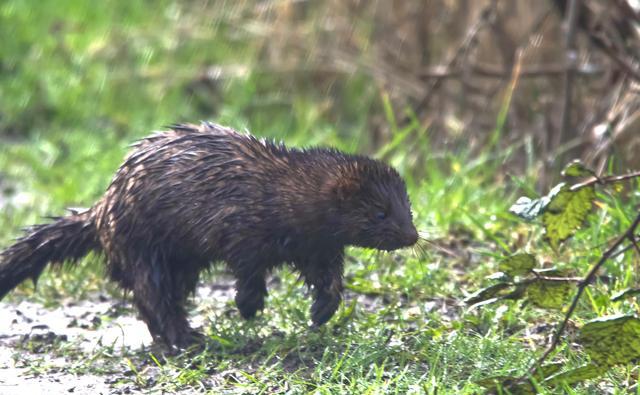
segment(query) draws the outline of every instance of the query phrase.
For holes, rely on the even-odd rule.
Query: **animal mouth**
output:
[[[378,248],[387,251],[391,251],[403,248],[412,246],[418,241],[419,237],[418,232],[414,229],[408,232],[407,233],[381,244]]]

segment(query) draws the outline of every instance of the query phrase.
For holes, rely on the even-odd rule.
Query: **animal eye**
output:
[[[382,220],[386,218],[387,217],[387,213],[384,211],[377,211],[375,214],[376,219]]]

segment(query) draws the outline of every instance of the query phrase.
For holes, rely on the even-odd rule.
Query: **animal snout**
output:
[[[418,241],[419,237],[418,233],[415,227],[411,226],[409,230],[405,232],[404,239],[405,244],[406,242],[406,246],[411,246],[415,244]]]

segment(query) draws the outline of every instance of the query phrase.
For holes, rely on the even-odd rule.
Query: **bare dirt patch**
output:
[[[25,300],[16,304],[0,303],[0,394],[101,394],[142,393],[140,387],[130,384],[135,372],[128,368],[126,359],[135,353],[143,354],[152,347],[152,339],[144,322],[137,318],[136,312],[129,302],[108,297],[102,294],[95,294],[82,301],[67,299],[54,308],[48,308],[40,304]],[[207,305],[216,304],[225,305],[235,294],[230,280],[199,288],[195,300],[196,305],[205,300]],[[192,322],[195,327],[203,326],[205,317],[196,310]],[[146,377],[154,377],[148,370],[155,367],[150,365],[145,372]],[[88,362],[86,358],[96,358]]]

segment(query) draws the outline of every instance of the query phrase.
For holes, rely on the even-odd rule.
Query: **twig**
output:
[[[533,365],[529,370],[529,374],[533,375],[558,345],[561,337],[571,316],[576,308],[579,300],[586,287],[593,281],[597,272],[607,260],[616,254],[616,249],[626,241],[631,238],[635,238],[635,233],[637,228],[640,224],[640,212],[631,225],[601,257],[598,262],[594,265],[585,277],[583,281],[578,285],[578,289],[566,314],[562,322],[556,331],[551,344],[543,354]]]
[[[635,80],[636,82],[640,82],[640,73],[635,65],[627,59],[623,58],[620,54],[610,47],[603,43],[600,49],[622,68],[625,73],[629,76]],[[595,35],[591,34],[591,37],[595,37]],[[604,42],[601,39],[600,42]]]
[[[618,49],[610,39],[613,35],[609,32],[609,37],[606,36],[607,29],[603,24],[603,19],[592,10],[585,6],[582,14],[578,21],[580,27],[587,34],[594,45],[601,50],[612,60],[630,77],[640,83],[640,72],[637,67],[637,61],[632,54],[623,54],[620,47],[624,48],[624,45],[619,45]],[[625,0],[616,0],[612,6],[618,7],[621,15],[630,20],[632,19],[637,23],[640,17],[629,5]],[[557,8],[564,14],[567,7],[567,0],[555,0],[554,2]],[[630,38],[628,34],[619,30],[618,33],[623,40],[636,40],[635,36]]]
[[[635,22],[640,24],[640,14],[632,7],[631,6],[627,0],[615,0],[616,6],[620,9],[622,14],[634,20]]]
[[[520,78],[529,78],[548,77],[556,75],[560,75],[566,73],[566,65],[550,64],[524,68],[520,72]],[[477,64],[471,66],[473,71],[480,76],[496,78],[508,78],[510,75],[501,71],[497,68],[488,64]],[[600,67],[594,67],[590,65],[586,67],[577,67],[573,70],[577,75],[586,76],[591,76],[600,74],[605,70]]]
[[[634,235],[630,235],[629,238],[630,241],[634,247],[639,256],[640,256],[640,247]]]
[[[625,253],[633,247],[632,245],[628,245],[624,247],[619,249],[618,251],[609,257],[609,259],[614,259],[620,255],[624,254]],[[638,239],[636,236],[635,240],[638,241]]]
[[[489,22],[491,18],[495,16],[495,10],[490,4],[480,11],[480,16],[467,32],[466,36],[464,38],[460,43],[451,57],[446,63],[446,69],[452,68],[463,54],[465,54],[476,38],[478,34]],[[419,113],[423,112],[428,106],[435,93],[443,80],[444,79],[435,79],[426,90],[426,94],[422,99],[414,108],[417,108]]]
[[[581,183],[575,184],[571,186],[570,190],[573,191],[592,185],[597,184],[605,185],[637,177],[640,177],[640,171],[636,171],[622,175],[611,176],[596,178],[598,177],[594,177],[588,180]]]
[[[562,283],[567,282],[580,282],[584,279],[580,277],[560,277],[546,276],[536,275],[535,277],[530,279],[524,280],[517,284],[528,284],[533,283],[539,280]]]
[[[520,71],[520,78],[545,78],[566,74],[566,65],[554,64],[543,64],[541,65],[524,68]],[[484,63],[476,63],[469,66],[470,71],[480,77],[499,79],[506,79],[511,77],[511,71],[504,71],[503,68]],[[437,79],[449,79],[460,78],[464,76],[463,70],[450,70],[446,67],[442,66],[431,67],[424,69],[418,73],[420,78]],[[585,76],[592,76],[604,73],[604,68],[589,65],[586,67],[578,67],[574,70],[576,75]]]
[[[564,82],[564,98],[562,110],[561,127],[557,136],[555,147],[563,142],[563,138],[567,135],[571,126],[571,120],[573,96],[573,88],[578,55],[576,45],[576,23],[578,18],[579,8],[579,0],[570,0],[568,4],[568,10],[566,14],[566,53],[565,57],[566,67],[566,72]]]

